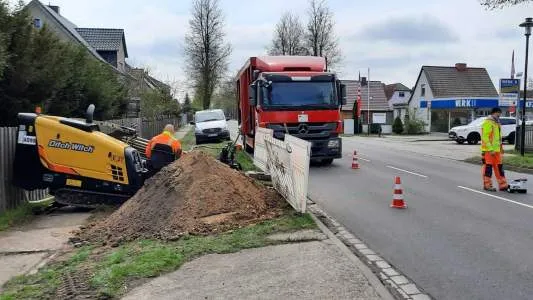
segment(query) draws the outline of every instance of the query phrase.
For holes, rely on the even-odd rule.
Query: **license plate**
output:
[[[216,137],[219,135],[215,134],[208,134],[208,137]]]
[[[67,179],[66,184],[70,186],[81,187],[82,185],[82,181],[73,179]]]
[[[302,123],[303,122],[308,122],[308,115],[306,114],[300,114],[302,115],[298,115],[298,122]]]

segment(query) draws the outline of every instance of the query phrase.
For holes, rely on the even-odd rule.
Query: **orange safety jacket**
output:
[[[173,152],[177,154],[180,154],[181,150],[181,144],[178,139],[175,138],[170,132],[166,131],[164,131],[164,132],[152,138],[147,145],[145,151],[147,158],[151,158],[151,154],[152,150],[156,144],[164,144],[170,146],[171,146]]]

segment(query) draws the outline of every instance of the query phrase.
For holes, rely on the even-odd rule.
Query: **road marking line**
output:
[[[473,189],[467,187],[459,186],[457,187],[459,188],[476,193],[487,196],[504,201],[519,205],[530,208],[533,208],[533,205],[530,205],[519,202],[505,198],[487,193],[483,192]]]
[[[428,178],[428,176],[413,172],[402,169],[388,165],[389,166],[385,166],[388,168],[400,171],[417,176],[424,178]]]
[[[370,160],[363,158],[359,157],[361,158],[358,159],[366,162],[372,162]]]

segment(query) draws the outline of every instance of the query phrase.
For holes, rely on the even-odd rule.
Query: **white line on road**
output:
[[[359,157],[358,159],[366,162],[372,162],[370,160],[363,158]]]
[[[417,173],[402,169],[398,168],[388,165],[389,166],[385,166],[388,168],[400,171],[417,176],[424,178],[427,178],[428,176]]]
[[[473,189],[467,187],[459,186],[457,187],[459,188],[476,193],[487,196],[497,199],[515,204],[526,207],[531,208],[533,208],[533,206],[505,198],[487,193],[483,192]]]

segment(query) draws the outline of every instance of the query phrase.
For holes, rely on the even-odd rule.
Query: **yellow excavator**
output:
[[[94,105],[90,105],[85,120],[81,120],[33,113],[18,113],[18,130],[14,168],[14,185],[27,190],[48,188],[58,204],[85,207],[93,207],[103,204],[120,204],[129,198],[141,188],[147,173],[146,161],[143,155],[147,140],[137,137],[135,129],[93,121]],[[108,135],[99,130],[101,125],[110,125],[112,133]]]

